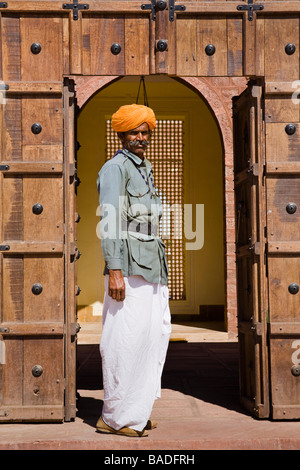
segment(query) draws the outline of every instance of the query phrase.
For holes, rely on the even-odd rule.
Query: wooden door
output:
[[[6,92],[1,106],[0,225],[0,421],[56,421],[69,420],[75,417],[75,348],[76,340],[75,275],[76,244],[75,209],[74,114],[75,106],[73,82],[62,78],[64,63],[62,59],[64,20],[51,15],[16,15],[8,14],[1,17],[2,35],[2,76]]]
[[[264,141],[263,137],[264,133],[262,98],[262,86],[258,83],[250,83],[244,93],[234,100],[233,113],[234,132],[235,186],[237,257],[238,328],[240,355],[240,391],[242,403],[248,411],[260,418],[269,417],[269,386],[267,330],[267,317],[268,313],[266,273],[265,235],[266,217],[265,210]]]
[[[269,331],[270,369],[271,415],[273,419],[300,419],[300,305],[299,301],[300,271],[300,181],[299,134],[300,130],[299,117],[300,104],[299,97],[299,33],[300,29],[299,16],[299,4],[288,1],[282,4],[281,13],[273,16],[267,15],[264,20],[265,40],[265,86],[266,94],[265,111],[266,133],[266,167],[268,260]]]

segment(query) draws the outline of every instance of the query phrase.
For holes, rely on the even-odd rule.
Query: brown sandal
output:
[[[130,437],[145,437],[149,435],[149,433],[145,430],[146,428],[142,431],[138,431],[128,428],[129,427],[124,427],[118,430],[116,430],[107,425],[102,418],[103,417],[100,417],[96,425],[96,431],[101,433],[112,434],[120,435]]]

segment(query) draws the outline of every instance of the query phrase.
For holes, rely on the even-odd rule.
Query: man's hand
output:
[[[114,299],[118,301],[124,301],[125,297],[125,284],[123,275],[121,270],[109,270],[109,287],[108,292],[110,296]]]

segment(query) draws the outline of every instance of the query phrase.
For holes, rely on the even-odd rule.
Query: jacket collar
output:
[[[143,160],[139,158],[139,157],[128,150],[124,148],[123,147],[122,152],[132,160],[135,165],[140,166],[146,166],[146,168],[150,169],[152,168],[152,164],[145,156]]]

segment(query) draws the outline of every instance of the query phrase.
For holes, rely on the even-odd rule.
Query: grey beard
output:
[[[146,141],[147,140],[143,140],[141,141],[137,140],[135,141],[131,141],[129,142],[129,146],[135,148],[133,147],[137,147],[139,145],[148,146],[150,142]]]

